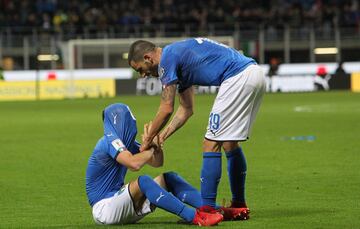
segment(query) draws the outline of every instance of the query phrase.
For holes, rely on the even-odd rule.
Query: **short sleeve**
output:
[[[110,147],[109,153],[112,158],[115,159],[117,158],[118,154],[122,152],[123,151],[127,150],[125,146],[121,140],[120,139],[116,139],[111,142]]]
[[[162,55],[158,69],[159,77],[161,82],[164,86],[173,84],[178,82],[177,69],[178,61],[179,59],[177,55],[175,54],[170,50],[165,47]]]

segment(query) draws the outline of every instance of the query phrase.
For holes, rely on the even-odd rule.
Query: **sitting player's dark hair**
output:
[[[143,55],[148,52],[150,52],[154,50],[156,46],[152,43],[148,41],[142,40],[138,40],[131,44],[128,55],[128,62],[130,66],[131,61],[138,62],[142,60],[143,60]]]
[[[104,123],[105,115],[105,110],[103,110],[102,113],[102,120]]]

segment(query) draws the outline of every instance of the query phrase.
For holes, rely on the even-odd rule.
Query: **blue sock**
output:
[[[227,162],[227,167],[230,184],[231,188],[232,196],[232,200],[236,202],[245,203],[245,183],[247,167],[246,160],[241,148],[240,147],[238,148],[228,152],[226,152]]]
[[[177,198],[183,202],[188,204],[195,208],[200,208],[202,205],[202,201],[201,197],[200,192],[184,180],[181,176],[174,172],[166,172],[168,173],[164,173],[164,177],[168,191],[169,191],[174,194]]]
[[[216,207],[216,203],[217,189],[221,176],[221,172],[222,168],[221,163],[221,156],[222,156],[221,152],[204,152],[203,155],[203,163],[201,173],[201,194],[202,200],[204,205],[210,206],[215,208]]]
[[[165,190],[156,183],[151,177],[145,175],[143,176],[139,176],[138,181],[140,189],[150,202],[156,206],[161,208],[167,211],[177,215],[189,222],[191,222],[195,215],[195,209],[186,206],[179,200],[173,195]]]

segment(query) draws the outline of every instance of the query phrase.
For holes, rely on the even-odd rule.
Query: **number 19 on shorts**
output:
[[[210,113],[209,122],[209,129],[215,131],[219,129],[220,125],[220,115],[215,113]]]

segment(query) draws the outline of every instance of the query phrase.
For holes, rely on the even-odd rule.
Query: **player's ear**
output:
[[[144,62],[147,63],[152,63],[152,57],[150,53],[145,53],[143,57],[144,58]]]

